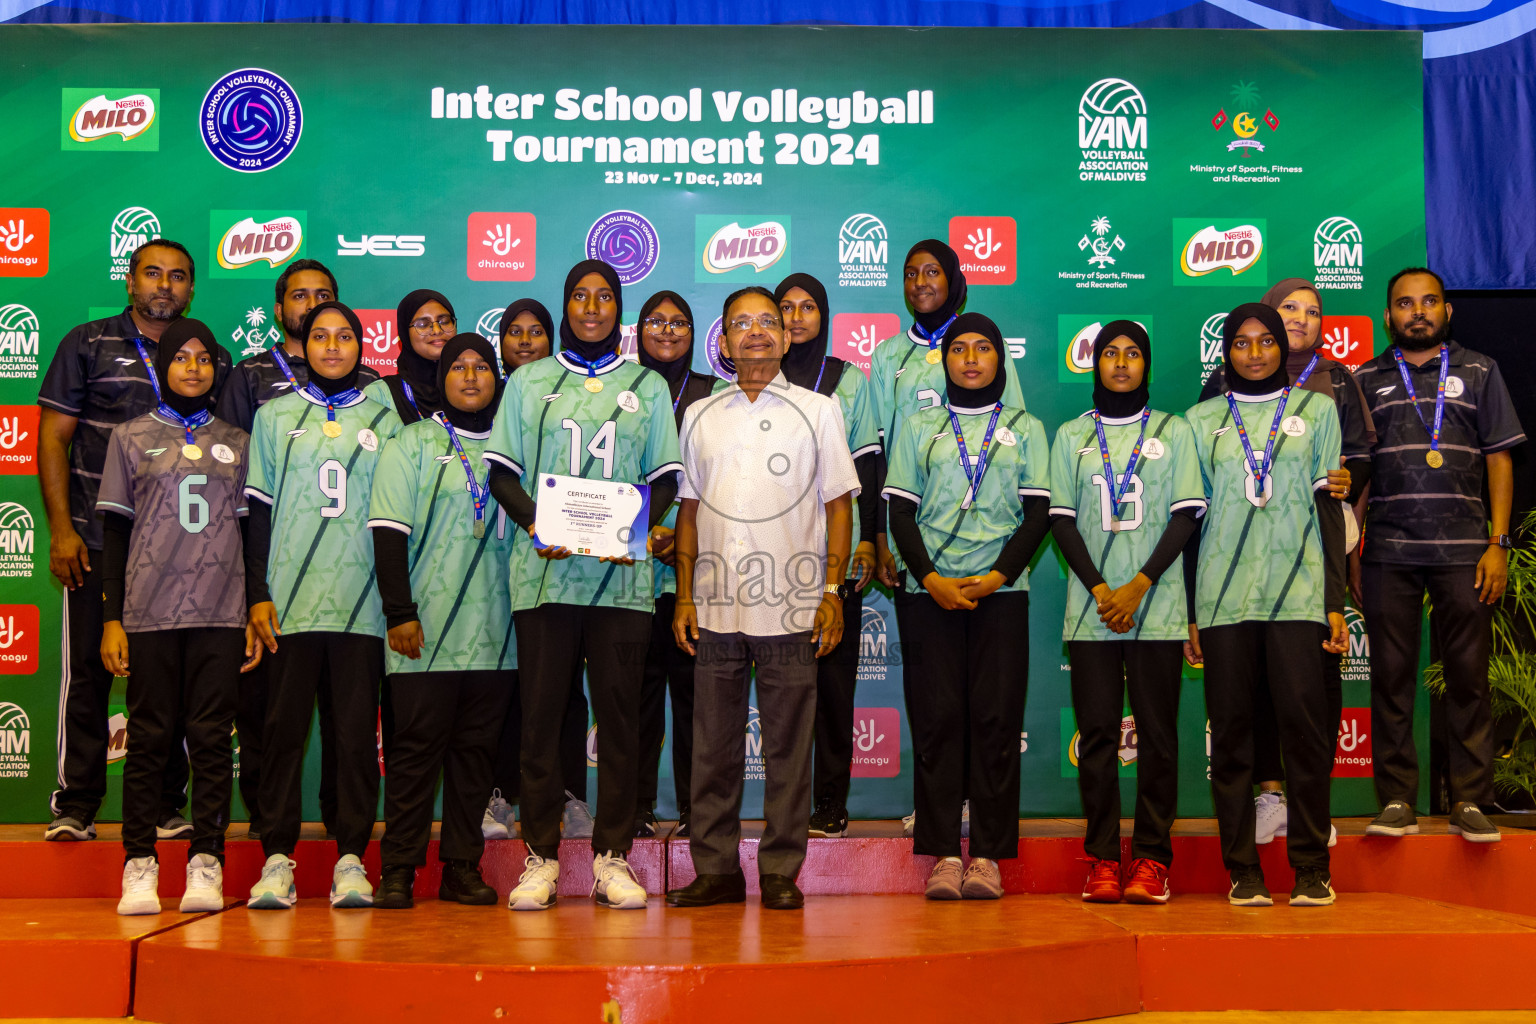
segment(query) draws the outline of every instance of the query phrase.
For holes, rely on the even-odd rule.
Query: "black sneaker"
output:
[[[1459,834],[1466,841],[1476,843],[1492,843],[1501,841],[1501,835],[1498,828],[1489,822],[1477,804],[1469,801],[1463,801],[1456,804],[1449,818],[1448,833],[1455,835]]]
[[[193,824],[177,812],[167,812],[156,825],[156,838],[162,840],[170,840],[189,837],[193,831]]]
[[[50,824],[45,831],[44,839],[48,841],[80,841],[96,839],[97,834],[94,823],[74,814],[60,813]]]
[[[1404,800],[1394,800],[1389,802],[1367,827],[1366,834],[1375,836],[1396,837],[1419,833],[1420,829],[1412,809]]]
[[[414,905],[413,891],[415,868],[409,865],[396,865],[383,868],[381,881],[374,893],[372,906],[376,909],[411,909]]]
[[[640,813],[636,820],[634,836],[638,838],[654,838],[657,834],[656,826],[657,820],[652,810],[647,810]]]
[[[828,803],[819,804],[811,817],[809,827],[809,835],[813,837],[824,837],[837,838],[846,836],[848,829],[847,813],[845,808],[835,806]]]
[[[443,871],[439,891],[439,899],[473,906],[492,905],[498,902],[497,892],[483,880],[477,864],[467,861],[448,860],[443,862]]]
[[[1230,878],[1232,884],[1227,901],[1234,906],[1267,907],[1273,905],[1273,897],[1265,884],[1261,868],[1242,868],[1231,873]]]
[[[691,828],[689,815],[685,813],[680,816],[679,822],[674,832],[674,838],[689,838],[691,834]]]
[[[1320,869],[1305,869],[1297,872],[1295,885],[1290,896],[1290,906],[1297,907],[1329,906],[1335,902],[1336,895],[1331,886],[1331,881],[1328,871]]]

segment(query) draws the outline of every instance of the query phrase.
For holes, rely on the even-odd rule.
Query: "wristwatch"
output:
[[[1488,543],[1491,545],[1496,545],[1506,550],[1512,549],[1513,545],[1513,541],[1511,536],[1507,534],[1498,534],[1490,537]]]
[[[848,596],[852,593],[852,588],[846,584],[837,584],[827,583],[824,587],[824,595],[835,595],[839,600],[846,600]]]

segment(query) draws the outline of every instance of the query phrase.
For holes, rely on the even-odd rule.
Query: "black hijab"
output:
[[[774,291],[775,304],[781,303],[790,289],[799,288],[807,292],[816,304],[821,316],[819,333],[801,343],[791,343],[782,364],[782,371],[789,383],[811,390],[816,389],[819,377],[823,375],[823,367],[834,369],[834,361],[838,364],[833,379],[834,384],[841,372],[841,361],[827,356],[828,341],[831,316],[825,288],[817,278],[803,273],[794,273],[785,278]],[[785,323],[785,332],[787,337],[789,325]]]
[[[588,363],[592,363],[618,350],[621,336],[622,302],[621,284],[614,268],[604,261],[588,259],[576,264],[567,275],[561,301],[562,317],[559,329],[560,348]],[[597,273],[604,278],[614,295],[617,307],[613,328],[609,335],[595,342],[586,342],[578,339],[571,328],[567,311],[571,295],[581,279],[591,273]]]
[[[305,361],[309,367],[308,382],[328,397],[333,396],[356,386],[361,365],[361,348],[363,333],[360,320],[351,308],[334,299],[312,307],[306,315],[302,329],[305,346]],[[317,316],[326,310],[335,310],[344,316],[353,330],[358,341],[358,357],[348,374],[338,379],[330,379],[317,372],[314,361],[307,355],[310,334]],[[408,346],[408,341],[402,338],[402,347]]]
[[[405,383],[409,384],[421,415],[426,416],[442,408],[442,397],[438,382],[437,361],[427,359],[416,352],[410,341],[410,323],[427,302],[434,301],[442,305],[451,316],[457,317],[452,305],[440,292],[428,289],[418,289],[409,293],[397,306],[397,329],[400,345],[397,361],[397,373]]]
[[[945,243],[936,239],[925,239],[912,246],[902,264],[903,269],[916,252],[926,252],[934,257],[943,270],[948,281],[948,293],[946,299],[937,310],[930,313],[918,313],[914,310],[915,325],[920,329],[918,333],[926,335],[938,330],[963,307],[967,293],[966,280],[955,252]]]
[[[1095,408],[1101,416],[1113,419],[1122,419],[1141,412],[1149,403],[1149,384],[1152,354],[1149,336],[1142,326],[1130,320],[1116,320],[1105,325],[1094,340],[1093,353],[1095,371],[1093,396]],[[1143,359],[1144,371],[1140,386],[1130,392],[1116,393],[1104,384],[1099,368],[1099,361],[1105,348],[1116,338],[1125,336],[1139,347]]]
[[[981,334],[993,344],[998,356],[997,372],[992,382],[980,388],[968,389],[954,380],[949,373],[951,359],[947,345],[945,349],[946,393],[949,406],[974,409],[994,406],[1001,399],[1006,382],[1009,357],[1000,330],[991,319],[979,313],[966,313],[957,318],[946,334],[946,339],[958,338],[965,333]]]
[[[1239,305],[1229,313],[1223,326],[1224,377],[1227,388],[1234,393],[1249,395],[1263,395],[1279,392],[1290,384],[1286,363],[1289,352],[1288,334],[1279,312],[1266,304],[1249,302]],[[1274,337],[1282,352],[1280,361],[1273,373],[1260,381],[1248,380],[1237,371],[1231,359],[1231,351],[1238,329],[1249,319],[1258,319]]]
[[[438,361],[437,385],[445,400],[441,410],[445,418],[457,429],[482,434],[489,431],[503,394],[504,380],[495,374],[496,358],[493,345],[479,334],[463,333],[455,336],[444,345]],[[486,360],[496,378],[494,396],[490,404],[477,412],[468,412],[457,408],[448,401],[445,383],[450,368],[455,360],[465,351],[472,351]]]
[[[167,326],[158,343],[154,359],[154,371],[158,380],[161,402],[183,417],[190,417],[201,411],[207,411],[212,403],[213,381],[223,350],[208,327],[200,320],[182,317]],[[211,360],[208,391],[196,396],[183,396],[172,390],[169,384],[168,372],[182,346],[194,338],[202,343]]]
[[[672,398],[676,400],[689,375],[692,363],[693,348],[696,337],[696,327],[690,333],[690,342],[682,356],[670,361],[662,361],[652,356],[646,349],[642,338],[637,340],[638,357],[641,365],[656,371],[666,379]],[[673,291],[664,290],[651,295],[640,308],[638,329],[643,333],[645,320],[664,301],[672,301],[690,323],[694,323],[694,317],[687,301]]]

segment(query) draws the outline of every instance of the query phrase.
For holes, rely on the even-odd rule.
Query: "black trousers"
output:
[[[564,718],[561,726],[559,759],[566,790],[584,803],[587,799],[587,766],[586,739],[589,722],[589,707],[585,692],[584,665],[578,662],[572,680]],[[515,803],[521,794],[521,743],[522,721],[520,672],[515,669],[510,672],[508,707],[502,721],[493,770],[493,787],[501,790],[504,799]]]
[[[298,840],[301,817],[302,763],[305,743],[318,694],[327,694],[336,743],[337,810],[333,828],[339,855],[363,855],[376,819],[379,784],[377,731],[380,686],[383,674],[384,640],[368,635],[317,631],[286,634],[278,638],[279,650],[272,655],[259,798],[263,816],[262,844],[266,855],[292,855]],[[320,714],[327,717],[327,703],[320,702]]]
[[[598,744],[598,790],[592,848],[595,852],[627,853],[632,845],[639,759],[639,705],[641,684],[652,616],[639,610],[551,603],[514,613],[519,655],[520,699],[522,714],[521,776],[522,836],[534,854],[547,859],[557,858],[565,787],[560,755],[560,726],[565,717],[573,675],[585,659]]]
[[[1172,862],[1171,828],[1176,816],[1178,781],[1178,745],[1177,722],[1181,684],[1182,646],[1180,641],[1113,640],[1069,642],[1072,700],[1079,734],[1078,785],[1088,825],[1083,848],[1089,856],[1118,862],[1120,858],[1119,824],[1121,804],[1117,762],[1125,693],[1128,687],[1136,734],[1136,799],[1132,858],[1149,858],[1167,866]]]
[[[384,783],[386,829],[381,844],[382,865],[422,867],[426,863],[438,777],[444,781],[440,859],[478,862],[484,850],[481,821],[493,773],[493,764],[501,725],[512,694],[510,673],[488,670],[393,674],[390,678],[395,717],[395,732]]]
[[[1258,680],[1265,667],[1287,772],[1289,862],[1294,869],[1327,869],[1330,781],[1337,729],[1330,721],[1320,646],[1328,635],[1326,627],[1313,622],[1246,622],[1199,630],[1205,661],[1205,696],[1211,731],[1211,781],[1224,865],[1230,870],[1259,866],[1255,837],[1253,722]]]
[[[1443,709],[1447,730],[1447,761],[1451,802],[1492,803],[1494,796],[1492,782],[1493,730],[1488,679],[1493,608],[1478,601],[1475,565],[1416,566],[1367,562],[1361,566],[1364,611],[1371,647],[1373,758],[1377,797],[1384,804],[1393,800],[1417,801],[1419,782],[1417,754],[1412,740],[1414,700],[1420,681],[1419,662],[1423,596],[1427,590],[1431,606],[1430,621],[1442,660],[1446,687]]]
[[[192,835],[189,854],[210,853],[222,862],[233,777],[232,729],[240,664],[244,661],[245,634],[243,628],[191,628],[128,633],[130,673],[127,686],[128,726],[127,755],[123,776],[123,841],[126,859],[154,856],[166,768],[180,753],[184,734],[186,755],[192,770]]]
[[[844,631],[838,646],[817,662],[817,696],[814,744],[814,804],[825,804],[845,812],[850,787],[857,672],[860,653],[863,593],[855,589],[842,601]]]
[[[106,792],[108,735],[108,705],[113,678],[102,662],[100,650],[104,623],[102,586],[99,571],[103,558],[101,550],[88,551],[89,570],[80,589],[66,591],[63,607],[65,650],[59,705],[59,748],[57,752],[57,789],[51,794],[50,809],[55,815],[71,815],[88,824],[94,820]],[[162,775],[161,816],[180,811],[187,802],[188,765],[185,747],[179,726]]]
[[[1254,715],[1254,777],[1257,782],[1283,782],[1285,777],[1275,713],[1267,679],[1261,675],[1261,682],[1255,696]],[[1342,669],[1343,655],[1325,651],[1322,654],[1325,687],[1328,701],[1329,721],[1334,723],[1334,734],[1336,739],[1342,715]]]
[[[642,815],[653,809],[658,795],[660,760],[665,740],[665,715],[667,694],[670,689],[672,712],[672,761],[676,804],[681,818],[688,817],[691,805],[691,784],[696,658],[678,647],[671,627],[677,597],[670,593],[657,596],[642,684],[640,712],[640,740],[641,760],[637,811]]]
[[[1020,788],[1020,743],[1027,690],[1028,642],[1028,592],[1008,592],[984,597],[973,611],[945,611],[927,594],[911,596],[902,628],[903,683],[916,763],[914,777],[917,816],[913,850],[916,855],[959,856],[961,852],[960,819],[963,800],[970,797],[970,855],[998,860],[1017,856]]]

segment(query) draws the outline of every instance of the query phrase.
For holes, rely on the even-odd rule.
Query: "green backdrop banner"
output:
[[[288,260],[319,257],[337,272],[341,298],[363,313],[371,364],[393,364],[395,302],[412,287],[430,286],[450,295],[464,324],[493,335],[508,301],[530,293],[553,307],[567,268],[591,254],[620,267],[631,321],[645,295],[666,287],[687,294],[699,318],[699,367],[715,357],[719,303],[733,288],[809,271],[829,286],[835,353],[867,367],[872,347],[904,326],[900,260],[915,239],[949,239],[971,283],[969,306],[1001,324],[1029,406],[1051,430],[1090,405],[1090,343],[1098,324],[1126,315],[1144,322],[1157,344],[1155,404],[1180,412],[1195,400],[1203,372],[1218,362],[1222,313],[1288,275],[1319,280],[1329,355],[1356,365],[1378,348],[1383,285],[1393,270],[1424,261],[1420,35],[1416,33],[884,29],[124,25],[4,27],[0,87],[7,122],[0,151],[0,580],[0,821],[42,820],[55,778],[61,592],[47,571],[48,536],[34,471],[37,385],[58,341],[74,324],[120,310],[127,253],[154,234],[184,241],[199,260],[193,314],[209,322],[238,358],[273,344],[272,280]],[[1060,632],[1066,576],[1050,551],[1033,572],[1029,703],[1021,750],[1026,815],[1077,813],[1071,704]],[[911,809],[911,754],[900,690],[899,639],[887,596],[872,595],[863,617],[853,814],[885,817]],[[1368,680],[1359,661],[1347,676],[1335,810],[1370,810]],[[1195,672],[1184,694],[1181,810],[1209,813],[1202,692]],[[1136,735],[1128,722],[1121,762],[1134,765]],[[114,754],[122,753],[123,718],[114,716]],[[1369,643],[1353,618],[1357,657]]]

